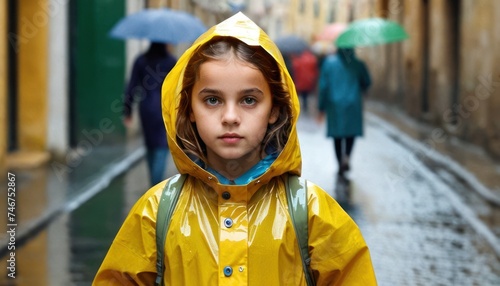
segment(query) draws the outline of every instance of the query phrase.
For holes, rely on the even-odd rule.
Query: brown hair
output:
[[[240,61],[248,63],[259,70],[267,80],[271,91],[273,108],[277,108],[279,113],[277,121],[273,124],[269,125],[265,136],[262,142],[262,148],[268,152],[277,153],[281,152],[285,145],[289,135],[291,127],[291,121],[292,113],[290,96],[282,81],[282,74],[275,59],[260,46],[250,46],[233,37],[214,37],[213,39],[199,47],[187,64],[184,75],[183,84],[176,123],[177,137],[177,142],[182,150],[189,155],[193,155],[206,163],[205,145],[198,134],[195,123],[190,122],[192,89],[196,81],[199,77],[200,66],[204,63],[211,60],[224,60],[234,55]]]

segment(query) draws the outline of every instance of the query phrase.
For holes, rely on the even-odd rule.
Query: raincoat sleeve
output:
[[[331,74],[330,75],[331,71],[329,60],[330,62],[331,60],[328,56],[324,61],[320,69],[318,84],[318,109],[321,113],[326,111],[326,107],[328,104],[329,93],[330,89],[329,85]]]
[[[366,286],[377,285],[369,251],[364,239],[357,225],[332,197],[316,185],[311,184],[308,190],[309,220],[309,246],[311,261],[311,266],[317,285],[362,285]]]
[[[114,240],[95,277],[92,285],[98,286],[121,285],[154,285],[156,276],[156,231],[155,231],[157,207],[165,182],[162,182],[152,188],[139,199],[129,213]]]

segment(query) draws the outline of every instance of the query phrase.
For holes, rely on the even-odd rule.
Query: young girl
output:
[[[307,285],[294,228],[289,214],[284,178],[289,174],[301,175],[301,160],[296,125],[299,113],[299,103],[292,80],[286,70],[281,54],[266,34],[243,14],[239,13],[207,31],[187,50],[167,77],[163,86],[163,113],[172,155],[180,174],[188,174],[171,220],[165,243],[165,269],[163,279],[165,285]],[[326,192],[312,183],[308,183],[307,195],[309,227],[308,238],[312,272],[317,285],[377,285],[368,249],[356,224]],[[150,189],[134,206],[117,235],[95,278],[93,285],[153,285],[156,277],[156,241],[155,226],[159,199],[166,181]]]

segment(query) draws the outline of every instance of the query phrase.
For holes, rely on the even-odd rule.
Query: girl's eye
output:
[[[205,102],[209,105],[215,105],[219,103],[219,100],[215,97],[209,97],[205,99]]]
[[[256,99],[252,97],[247,97],[243,99],[243,104],[248,105],[254,105],[256,103]]]

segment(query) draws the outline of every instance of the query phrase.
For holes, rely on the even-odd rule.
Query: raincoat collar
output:
[[[176,167],[181,174],[188,174],[201,180],[217,191],[223,183],[216,174],[204,169],[189,158],[179,147],[176,140],[176,121],[183,76],[187,64],[197,48],[216,36],[226,36],[236,38],[251,46],[262,46],[277,62],[282,72],[282,82],[290,95],[292,111],[292,123],[289,138],[283,150],[269,166],[263,163],[261,165],[266,166],[266,171],[261,174],[261,167],[256,167],[260,171],[252,174],[245,178],[243,183],[247,184],[246,189],[250,195],[274,177],[286,173],[301,175],[301,158],[296,126],[299,113],[299,103],[294,84],[287,70],[282,56],[277,47],[265,32],[241,12],[240,12],[211,28],[198,38],[190,48],[180,57],[175,66],[167,76],[162,87],[162,111],[167,133],[169,147]]]
[[[260,176],[269,168],[276,158],[278,156],[275,154],[270,154],[260,161],[249,170],[239,177],[234,180],[230,180],[226,178],[221,174],[215,170],[209,167],[208,166],[207,171],[215,175],[221,184],[228,185],[245,185],[249,183]]]

